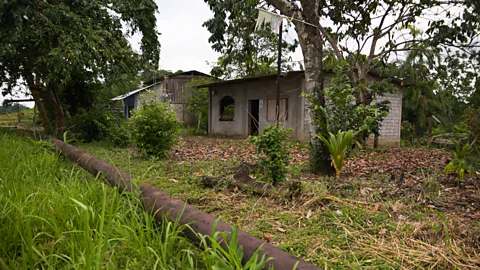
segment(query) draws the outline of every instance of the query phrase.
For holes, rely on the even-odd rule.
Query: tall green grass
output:
[[[44,141],[36,142],[0,129],[0,269],[217,269],[219,265],[227,267],[221,269],[262,269],[270,259],[256,255],[243,266],[241,262],[244,253],[236,240],[238,231],[234,229],[232,235],[221,233],[223,239],[230,238],[225,249],[218,244],[219,234],[213,230],[211,237],[198,234],[202,251],[181,235],[181,231],[189,228],[165,220],[161,224],[142,209],[142,205],[135,194],[125,193],[121,195],[115,190],[50,150]],[[213,244],[211,248],[206,239]]]
[[[158,223],[149,215],[142,211],[140,202],[133,196],[123,196],[85,172],[80,168],[71,164],[49,150],[10,133],[0,132],[0,269],[78,269],[122,268],[129,269],[193,269],[202,268],[198,262],[198,255],[200,251],[180,235],[183,227],[171,222]]]

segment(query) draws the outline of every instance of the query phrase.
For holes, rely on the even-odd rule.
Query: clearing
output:
[[[189,203],[293,254],[324,268],[395,268],[445,268],[478,269],[480,265],[480,191],[479,177],[466,179],[457,184],[452,176],[443,175],[441,171],[448,162],[450,154],[443,150],[434,149],[388,148],[359,151],[348,161],[340,178],[320,178],[307,172],[306,168],[308,153],[304,144],[296,142],[293,146],[289,178],[302,181],[302,193],[292,199],[278,194],[260,195],[220,185],[215,188],[205,188],[197,181],[201,176],[230,177],[241,162],[255,163],[257,157],[254,146],[242,139],[232,139],[192,136],[183,136],[171,151],[169,160],[147,159],[134,148],[113,148],[101,143],[79,144],[78,146],[96,156]]]

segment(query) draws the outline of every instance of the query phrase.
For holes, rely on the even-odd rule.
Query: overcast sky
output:
[[[156,0],[160,13],[157,17],[157,25],[158,29],[161,34],[159,38],[161,45],[160,64],[159,62],[160,69],[165,69],[174,71],[181,70],[185,71],[190,70],[197,70],[206,73],[210,73],[211,67],[207,62],[215,62],[220,55],[211,49],[211,45],[208,41],[210,34],[205,27],[202,26],[204,22],[213,17],[208,5],[202,0],[183,0],[179,1],[163,0]],[[295,31],[291,29],[284,39],[291,42],[296,36]],[[134,36],[131,40],[135,49],[139,48],[138,42],[141,40],[138,36]],[[303,59],[300,50],[297,50],[292,59],[296,61]]]

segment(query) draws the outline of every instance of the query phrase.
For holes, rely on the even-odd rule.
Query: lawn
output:
[[[343,269],[387,268],[400,269],[408,268],[475,269],[480,267],[480,188],[479,176],[456,182],[453,176],[443,175],[441,171],[451,157],[448,152],[436,149],[391,148],[357,151],[347,163],[340,178],[324,178],[309,174],[306,168],[308,152],[304,144],[297,142],[293,144],[289,181],[296,180],[302,183],[302,193],[294,198],[285,197],[279,193],[260,195],[222,185],[212,188],[204,188],[198,181],[201,176],[230,177],[241,162],[255,163],[257,159],[254,146],[242,139],[182,136],[170,154],[169,160],[148,159],[134,148],[114,148],[102,143],[76,144],[81,148],[187,202],[293,254],[324,268]]]

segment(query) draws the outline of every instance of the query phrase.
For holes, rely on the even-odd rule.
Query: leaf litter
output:
[[[346,163],[341,176],[335,179],[322,179],[303,170],[296,177],[304,183],[306,190],[299,198],[289,201],[243,193],[241,190],[229,190],[225,188],[210,191],[201,198],[191,198],[189,192],[181,193],[189,202],[214,215],[220,216],[258,237],[287,250],[296,247],[291,252],[320,265],[343,268],[347,263],[372,258],[363,262],[368,264],[374,262],[388,268],[394,265],[401,268],[454,268],[476,269],[480,267],[480,237],[478,233],[480,229],[480,182],[478,176],[457,183],[454,176],[444,175],[441,172],[452,156],[446,151],[438,149],[383,148],[357,151]],[[223,170],[228,161],[255,163],[258,159],[255,147],[242,139],[194,137],[182,137],[177,145],[170,152],[170,158],[176,162],[192,163],[209,161],[216,162],[218,171]],[[308,164],[308,149],[298,142],[291,149],[291,165]],[[427,191],[426,180],[438,182],[438,188]]]

